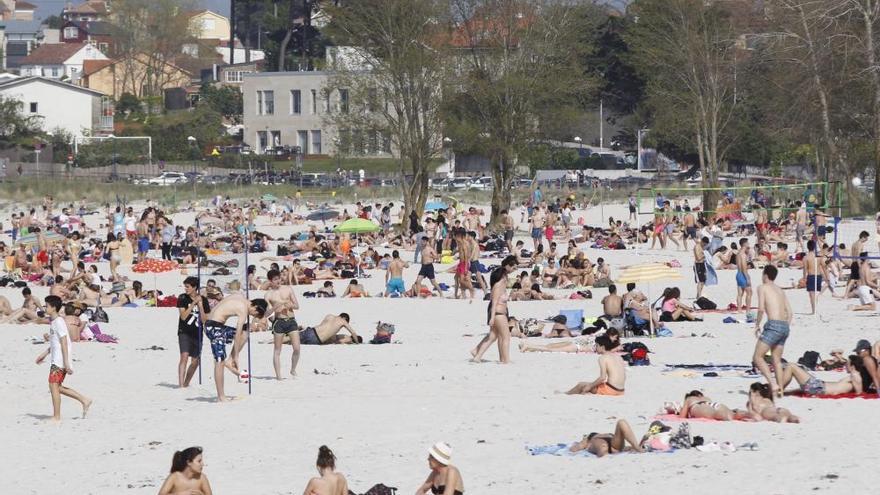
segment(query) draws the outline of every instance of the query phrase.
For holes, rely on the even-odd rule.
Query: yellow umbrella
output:
[[[663,263],[644,263],[627,267],[622,270],[617,279],[617,283],[621,284],[634,283],[648,283],[648,293],[649,311],[652,311],[653,306],[653,302],[651,294],[651,281],[678,279],[682,278],[679,272],[675,269]],[[654,335],[653,316],[649,318],[650,332],[652,336]]]

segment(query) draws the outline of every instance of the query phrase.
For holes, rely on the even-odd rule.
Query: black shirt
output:
[[[187,320],[179,319],[178,326],[178,334],[186,334],[194,338],[198,338],[199,332],[199,308],[197,307],[192,310]],[[177,308],[187,308],[193,301],[191,297],[185,293],[178,296]],[[201,295],[202,299],[203,308],[209,308],[209,302],[207,298]]]

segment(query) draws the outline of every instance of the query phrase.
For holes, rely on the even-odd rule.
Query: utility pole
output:
[[[599,125],[600,135],[600,148],[604,148],[604,114],[603,101],[601,98],[600,101],[599,116],[600,120]]]
[[[236,23],[235,4],[235,0],[230,0],[230,26],[229,47],[230,53],[229,62],[232,66],[235,62],[235,57],[234,53],[235,47],[235,27]]]

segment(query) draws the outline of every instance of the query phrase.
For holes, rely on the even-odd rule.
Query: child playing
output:
[[[53,421],[57,422],[61,421],[60,402],[60,395],[64,395],[77,400],[82,404],[83,412],[82,417],[85,418],[92,401],[74,390],[62,385],[65,378],[68,374],[73,374],[73,370],[70,364],[71,360],[71,342],[65,320],[59,313],[62,307],[62,300],[59,296],[50,295],[45,298],[47,316],[50,318],[50,331],[48,335],[49,349],[40,354],[36,360],[36,364],[41,364],[47,356],[51,355],[50,361],[49,384],[53,407]]]

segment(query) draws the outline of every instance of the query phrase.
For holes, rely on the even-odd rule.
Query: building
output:
[[[262,72],[264,64],[263,60],[246,62],[229,65],[221,65],[216,67],[213,80],[222,85],[236,87],[241,89],[244,76],[255,73]]]
[[[111,100],[103,93],[64,82],[54,79],[36,76],[30,76],[0,81],[0,95],[18,100],[23,104],[22,111],[31,115],[36,115],[41,118],[43,130],[49,132],[59,128],[75,136],[107,134],[113,132],[113,109]]]
[[[62,11],[62,19],[69,21],[74,21],[87,22],[103,20],[107,18],[111,12],[110,2],[107,0],[88,0],[77,5],[72,5],[68,4]]]
[[[45,40],[44,29],[40,21],[33,20],[29,21],[13,20],[0,21],[0,55],[2,59],[2,68],[7,70],[14,71],[18,70],[23,59],[29,55],[31,51]]]
[[[109,22],[99,21],[65,21],[60,30],[60,42],[67,43],[79,43],[88,42],[98,47],[98,49],[105,53],[109,53],[112,42],[112,27]]]
[[[30,21],[34,20],[35,14],[37,7],[33,4],[23,0],[0,0],[0,21],[5,20],[15,20]]]
[[[227,18],[210,10],[198,10],[183,14],[190,18],[190,27],[194,36],[198,39],[206,40],[210,39],[221,40],[228,40],[230,32],[230,24]]]
[[[256,153],[262,154],[268,148],[279,146],[300,147],[304,155],[336,155],[338,150],[343,155],[374,157],[387,157],[391,155],[391,142],[389,136],[374,132],[341,129],[337,130],[327,117],[330,111],[348,113],[350,97],[347,89],[329,88],[330,72],[275,72],[245,74],[242,82],[244,141],[252,146]]]
[[[59,43],[40,45],[21,61],[19,73],[24,76],[41,76],[56,79],[66,78],[72,81],[78,81],[83,70],[83,65],[86,60],[107,60],[106,56],[96,47],[89,43]]]
[[[192,73],[174,64],[165,63],[162,78],[148,77],[154,68],[148,61],[146,54],[125,59],[109,60],[93,60],[85,62],[80,84],[84,87],[109,95],[114,99],[118,99],[123,93],[129,93],[139,98],[151,95],[159,95],[168,88],[183,87],[189,86],[192,80]],[[160,87],[151,88],[154,84]]]

